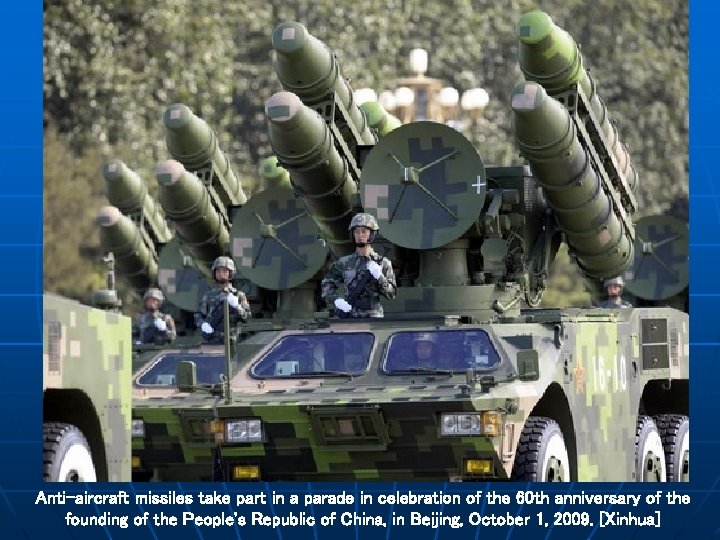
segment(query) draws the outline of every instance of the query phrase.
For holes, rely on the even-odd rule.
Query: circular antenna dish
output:
[[[280,290],[294,287],[312,278],[325,262],[329,250],[321,239],[318,227],[307,212],[301,200],[296,197],[292,189],[280,187],[258,193],[236,212],[231,230],[231,252],[240,272],[257,285],[269,289]]]
[[[163,247],[159,255],[158,270],[158,284],[164,293],[167,300],[184,310],[192,312],[197,311],[200,301],[205,293],[210,287],[207,280],[192,258],[183,252],[178,237],[174,237],[170,242]]]
[[[669,216],[648,216],[637,221],[635,225],[635,256],[632,267],[624,273],[626,290],[637,297],[649,300],[660,300],[668,298],[680,292],[688,286],[689,262],[689,231],[685,222]]]
[[[477,150],[460,132],[446,125],[433,122],[416,122],[398,127],[381,139],[369,153],[363,166],[361,178],[361,199],[364,210],[376,216],[383,237],[400,246],[413,249],[426,249],[440,247],[462,236],[477,219],[484,203],[486,188],[485,168]]]

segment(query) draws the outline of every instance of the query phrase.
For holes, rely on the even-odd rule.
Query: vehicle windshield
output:
[[[336,334],[309,334],[287,335],[279,339],[270,350],[263,355],[250,370],[251,375],[257,378],[297,377],[345,375],[359,375],[367,369],[374,338],[372,333],[338,333]]]
[[[214,384],[220,382],[220,377],[225,371],[225,357],[221,354],[163,354],[135,380],[139,386],[167,386],[176,384],[176,371],[179,361],[195,361],[198,384]]]
[[[399,332],[390,336],[383,364],[383,370],[387,373],[428,372],[428,373],[457,372],[465,371],[470,368],[482,371],[493,370],[500,362],[500,358],[484,330],[443,330],[416,332]]]

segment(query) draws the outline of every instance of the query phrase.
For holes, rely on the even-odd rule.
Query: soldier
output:
[[[437,345],[437,337],[431,333],[418,333],[412,336],[412,341],[407,348],[404,346],[395,348],[395,356],[388,366],[390,370],[394,370],[433,369],[437,367],[439,349]]]
[[[380,294],[389,299],[395,298],[396,288],[395,278],[391,263],[388,259],[377,254],[370,246],[376,237],[379,227],[374,217],[366,213],[359,213],[353,217],[349,226],[349,234],[356,247],[355,253],[340,258],[331,267],[322,281],[322,296],[329,305],[333,306],[341,317],[383,317],[383,308],[379,301]],[[343,298],[338,295],[338,287],[343,282],[347,289],[347,297]]]
[[[606,300],[600,303],[599,307],[608,308],[631,308],[633,305],[622,299],[622,294],[624,286],[624,282],[623,277],[619,276],[611,279],[605,280],[604,284],[608,297]]]
[[[146,310],[139,317],[137,325],[136,337],[141,343],[146,344],[150,343],[161,344],[172,342],[176,336],[176,332],[174,319],[170,315],[161,313],[159,310],[164,300],[164,296],[161,290],[157,288],[150,288],[145,293],[143,297]]]
[[[235,263],[229,256],[219,256],[214,262],[211,270],[215,285],[204,294],[199,306],[200,326],[205,341],[220,341],[223,337],[223,302],[227,298],[231,318],[230,323],[234,325],[241,321],[245,322],[251,315],[250,307],[245,294],[232,286],[231,282],[235,273]]]
[[[437,360],[435,357],[436,353],[436,338],[433,334],[427,333],[421,333],[416,336],[413,341],[414,347],[414,367],[427,368],[437,367],[434,365]]]

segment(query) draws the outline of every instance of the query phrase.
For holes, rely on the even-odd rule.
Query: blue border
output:
[[[43,191],[42,102],[42,3],[33,1],[6,6],[0,22],[0,49],[3,53],[2,76],[4,84],[0,85],[0,104],[2,108],[2,126],[0,136],[0,284],[0,376],[4,389],[0,394],[0,409],[5,428],[0,431],[0,487],[6,490],[38,483],[41,474],[30,472],[37,470],[41,447],[42,366],[40,361],[42,352],[42,195]],[[0,491],[0,523],[8,509],[11,492]]]
[[[0,412],[0,536],[4,538],[130,538],[137,539],[228,538],[316,539],[342,537],[390,539],[411,535],[418,538],[606,538],[610,536],[640,538],[704,538],[720,535],[718,486],[720,479],[716,457],[720,453],[717,406],[720,375],[720,281],[708,279],[717,266],[720,250],[720,185],[713,176],[717,161],[720,106],[714,21],[720,20],[720,3],[699,1],[692,4],[690,14],[690,50],[691,296],[691,393],[693,465],[692,484],[662,486],[665,492],[673,489],[692,498],[690,506],[662,504],[662,528],[584,528],[550,526],[544,531],[533,527],[461,528],[396,527],[388,529],[361,526],[316,528],[298,527],[226,527],[215,530],[197,525],[179,528],[151,526],[125,529],[117,527],[69,528],[64,525],[66,512],[71,509],[83,515],[120,509],[92,504],[85,508],[33,505],[38,490],[50,487],[41,485],[39,467],[41,422],[42,208],[42,6],[39,2],[17,3],[5,6],[0,31],[4,85],[0,86],[3,126],[0,136],[0,267]],[[523,507],[514,501],[518,486],[478,484],[474,485],[372,484],[265,484],[258,486],[234,485],[212,486],[220,492],[233,494],[258,490],[301,494],[345,491],[349,493],[438,490],[465,495],[480,490],[511,494],[511,504],[464,506],[463,512],[526,514],[534,516],[539,509],[549,515],[558,507]],[[549,494],[569,492],[636,494],[654,493],[653,485],[618,484],[533,485]],[[285,514],[291,509],[270,505],[248,508],[229,505],[206,510],[194,503],[185,509],[202,513],[263,511],[267,516]],[[137,487],[128,484],[67,487],[66,492],[104,493],[123,489],[132,494]],[[163,484],[150,487],[155,492],[196,493],[205,486]],[[355,508],[316,505],[299,509],[312,516]],[[356,510],[388,516],[399,507],[375,506],[360,508]],[[159,507],[128,507],[125,512],[159,511]],[[440,506],[423,510],[450,513],[456,509]],[[561,510],[583,510],[568,506]]]

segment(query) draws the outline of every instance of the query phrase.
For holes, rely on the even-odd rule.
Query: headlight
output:
[[[480,413],[463,414],[449,413],[443,413],[441,419],[441,435],[445,436],[454,435],[480,435]]]
[[[440,436],[447,436],[486,435],[489,436],[499,435],[500,416],[495,410],[475,413],[442,413],[441,417]]]
[[[144,424],[144,420],[140,419],[131,419],[131,436],[134,437],[143,438],[145,434]]]
[[[226,432],[226,442],[230,443],[251,442],[258,442],[262,441],[262,424],[260,419],[250,419],[246,420],[225,420]]]

